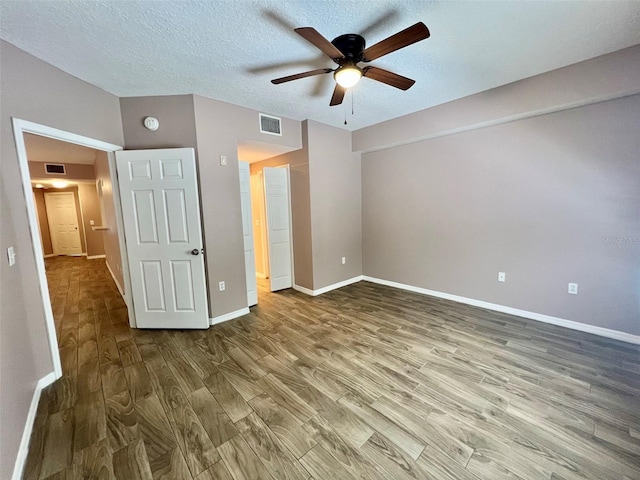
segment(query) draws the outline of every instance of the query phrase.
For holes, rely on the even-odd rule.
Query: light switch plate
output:
[[[8,246],[7,253],[8,263],[10,267],[15,265],[16,261],[16,256],[15,251],[13,246],[9,247]]]

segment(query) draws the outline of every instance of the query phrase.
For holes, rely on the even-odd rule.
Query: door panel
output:
[[[140,264],[142,271],[143,285],[145,296],[145,310],[148,312],[165,312],[166,310],[164,299],[164,286],[161,262],[159,261],[141,261]]]
[[[154,201],[154,194],[152,190],[143,190],[139,191],[133,191],[134,205],[133,214],[135,219],[137,238],[139,244],[148,244],[146,243],[158,244],[158,234]]]
[[[253,224],[251,202],[250,168],[248,163],[244,162],[239,162],[239,169],[242,217],[244,251],[248,306],[256,305],[258,301],[257,294],[257,287],[255,263],[254,241],[253,234]]]
[[[183,190],[164,190],[164,210],[167,216],[165,220],[169,230],[168,232],[169,242],[174,243],[189,243],[188,226],[186,221],[187,217],[187,211],[184,192]]]
[[[184,148],[116,152],[116,160],[122,205],[125,235],[132,287],[133,305],[138,328],[205,328],[209,326],[202,241],[194,149]]]
[[[263,169],[265,188],[265,203],[266,207],[270,277],[271,292],[292,287],[291,237],[288,170],[284,168],[267,168]]]
[[[180,260],[182,261],[173,261],[170,263],[171,269],[171,276],[173,284],[173,288],[176,305],[176,309],[179,311],[195,311],[195,307],[193,291],[193,275],[191,269],[191,261]]]

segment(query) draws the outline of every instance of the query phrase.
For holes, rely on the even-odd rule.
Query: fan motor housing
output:
[[[345,62],[345,60],[350,62],[357,63],[361,61],[363,56],[363,52],[365,48],[365,39],[361,36],[357,34],[344,34],[335,38],[331,43],[343,53],[345,58],[341,59],[333,59],[336,63],[341,64]]]

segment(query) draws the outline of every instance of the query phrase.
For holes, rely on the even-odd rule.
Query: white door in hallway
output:
[[[197,177],[194,150],[190,148],[125,151],[116,151],[116,162],[131,283],[133,306],[137,328],[208,328],[209,324]]]
[[[82,255],[82,249],[77,214],[75,197],[73,192],[62,192],[48,193],[44,194],[53,251],[54,255]]]
[[[239,170],[242,217],[243,233],[244,253],[246,276],[248,306],[253,306],[258,303],[256,273],[254,246],[252,210],[251,199],[250,166],[248,162],[239,162]]]
[[[271,292],[292,287],[292,262],[291,239],[291,228],[289,183],[288,168],[275,168],[265,167],[263,171],[265,190],[265,197],[269,258],[269,277]]]

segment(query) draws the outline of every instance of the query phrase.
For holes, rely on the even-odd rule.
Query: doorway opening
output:
[[[247,284],[247,294],[249,306],[255,305],[258,300],[257,292],[275,291],[291,288],[295,285],[293,257],[293,224],[291,204],[291,185],[289,159],[288,153],[294,151],[294,148],[256,142],[241,142],[238,147],[241,199]]]
[[[64,255],[90,256],[92,252],[100,252],[98,237],[93,235],[95,231],[85,227],[109,228],[114,236],[119,253],[125,250],[119,206],[113,202],[119,198],[114,174],[115,169],[113,153],[123,147],[46,126],[13,118],[13,131],[26,206],[32,246],[34,255],[52,362],[56,380],[63,375],[57,334],[45,265],[45,256]],[[96,185],[96,179],[82,178],[82,174],[77,172],[72,175],[70,169],[65,169],[65,178],[59,178],[55,175],[47,176],[44,162],[35,162],[30,166],[30,157],[35,160],[38,155],[38,149],[48,150],[57,149],[70,167],[84,164],[72,161],[74,148],[76,153],[83,152],[85,164],[89,163],[92,154],[95,160],[100,155],[104,176]],[[62,215],[62,226],[52,234],[57,237],[55,254],[51,234],[52,227],[45,203],[45,189],[48,194],[61,193],[62,188],[67,190],[66,202],[56,207],[50,202],[55,224]],[[117,268],[121,273],[120,292],[126,300],[129,287],[127,265],[118,258]],[[83,215],[81,198],[87,200],[85,209],[90,210],[99,204],[100,220],[97,226],[98,213],[88,211]],[[105,209],[114,216],[111,227],[103,227]],[[109,196],[105,199],[105,180],[109,188]],[[78,169],[86,172],[94,169],[92,164],[90,168]],[[99,258],[105,253],[96,253],[94,257]],[[38,200],[38,196],[42,196],[42,206]],[[48,240],[43,230],[48,230]],[[87,230],[91,230],[89,242]],[[117,263],[113,262],[110,271]],[[117,277],[112,270],[111,275]],[[93,190],[94,197],[90,198]],[[49,246],[50,253],[46,253]]]

